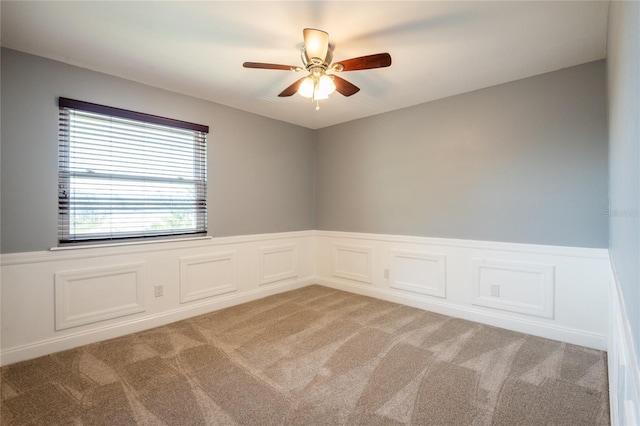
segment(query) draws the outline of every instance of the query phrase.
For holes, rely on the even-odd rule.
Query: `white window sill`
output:
[[[202,236],[200,237],[176,238],[171,238],[165,239],[136,241],[107,243],[95,244],[85,244],[62,246],[58,246],[49,248],[49,251],[56,251],[77,250],[97,248],[105,248],[123,246],[131,246],[149,244],[154,244],[169,243],[191,241],[208,240],[212,240],[213,236]]]

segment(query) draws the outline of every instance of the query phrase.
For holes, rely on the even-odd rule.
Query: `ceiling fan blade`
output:
[[[391,57],[389,53],[379,53],[381,54],[376,54],[359,57],[337,62],[335,65],[342,65],[342,71],[349,71],[362,70],[386,67],[391,66]]]
[[[286,97],[291,96],[297,92],[299,87],[302,82],[306,77],[303,77],[292,84],[281,92],[278,96],[281,97]]]
[[[284,70],[289,71],[293,69],[295,70],[298,67],[288,65],[272,64],[266,63],[248,62],[244,62],[242,67],[248,68],[265,69],[280,70]]]
[[[336,91],[347,97],[356,93],[361,89],[344,79],[336,75],[332,75],[334,83],[336,87]]]

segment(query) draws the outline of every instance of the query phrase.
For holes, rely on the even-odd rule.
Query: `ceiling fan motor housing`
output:
[[[331,61],[333,57],[333,53],[332,50],[328,50],[326,55],[324,59],[316,57],[309,57],[309,56],[304,46],[303,45],[301,52],[301,59],[303,63],[305,69],[311,72],[311,68],[318,67],[327,70]]]

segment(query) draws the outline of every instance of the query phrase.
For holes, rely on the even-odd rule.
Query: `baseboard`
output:
[[[339,279],[327,277],[316,277],[315,282],[328,287],[418,308],[450,316],[506,329],[601,350],[606,350],[607,344],[606,336],[565,327],[547,324],[533,320],[526,320],[503,314],[485,311],[471,307],[456,305],[445,301],[414,294],[408,294],[390,289],[383,289]]]
[[[304,287],[316,283],[315,277],[307,277],[307,278],[288,280],[240,293],[224,295],[201,302],[144,317],[121,322],[117,324],[75,333],[5,350],[0,353],[0,365],[6,365],[69,349],[80,346],[110,339],[168,324],[190,318],[276,294]]]
[[[613,280],[612,278],[610,312],[611,324],[608,346],[608,366],[609,380],[611,425],[640,425],[640,359],[633,343],[631,331],[615,268],[612,268]]]

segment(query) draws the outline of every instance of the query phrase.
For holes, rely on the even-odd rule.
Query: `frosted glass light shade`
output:
[[[332,78],[327,75],[322,75],[319,80],[318,87],[316,94],[317,99],[319,94],[326,96],[334,92],[336,88]]]
[[[324,62],[326,58],[329,45],[329,35],[325,32],[317,29],[305,28],[303,32],[304,43],[306,54],[309,59],[313,58],[317,58]]]
[[[308,77],[303,80],[298,89],[298,93],[302,96],[308,98],[312,98],[315,87],[315,83],[313,79],[314,78]]]

